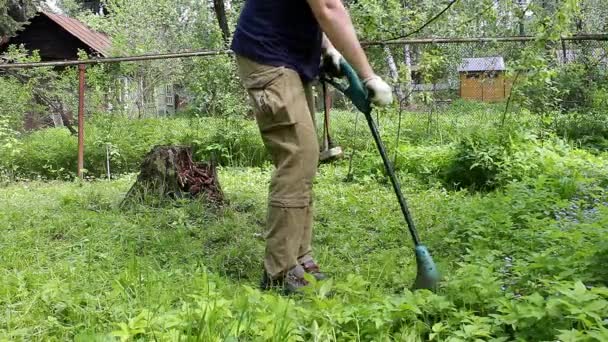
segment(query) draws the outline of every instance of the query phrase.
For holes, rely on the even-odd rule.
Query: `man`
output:
[[[318,163],[319,148],[314,121],[314,111],[311,83],[319,74],[321,57],[339,70],[340,51],[356,70],[369,90],[375,104],[386,105],[392,102],[391,88],[379,77],[375,75],[358,40],[348,12],[340,0],[246,0],[233,38],[232,49],[236,54],[240,77],[252,100],[257,123],[264,143],[271,155],[276,168],[270,182],[267,221],[266,247],[262,285],[263,290],[281,285],[286,293],[297,292],[308,284],[303,275],[307,272],[319,280],[326,278],[312,257],[312,186]]]

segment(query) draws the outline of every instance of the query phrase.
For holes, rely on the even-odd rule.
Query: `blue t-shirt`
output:
[[[306,0],[246,0],[235,31],[231,48],[237,54],[261,64],[276,66],[284,66],[297,71],[303,80],[307,82],[318,76],[321,53],[321,47],[322,35],[321,30]]]

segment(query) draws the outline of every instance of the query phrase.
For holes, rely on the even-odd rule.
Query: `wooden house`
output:
[[[27,25],[14,36],[4,40],[0,47],[0,53],[5,52],[9,45],[23,46],[30,51],[38,50],[40,57],[44,61],[73,60],[78,58],[78,50],[84,51],[91,56],[106,57],[110,56],[111,42],[109,37],[104,34],[91,29],[81,22],[77,20],[66,16],[45,11],[40,11],[31,19]]]
[[[460,83],[460,97],[464,99],[474,100],[488,102],[497,102],[505,100],[509,96],[511,88],[511,84],[506,77],[506,69],[504,61],[502,57],[485,57],[483,58],[464,58],[458,68]]]

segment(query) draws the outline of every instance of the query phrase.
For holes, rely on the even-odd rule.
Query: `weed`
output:
[[[6,182],[0,190],[0,340],[74,340],[78,341],[139,340],[198,341],[497,341],[558,340],[605,341],[607,336],[608,296],[605,262],[608,250],[605,240],[608,224],[608,162],[604,154],[579,149],[552,135],[537,140],[522,123],[521,130],[497,129],[484,122],[470,125],[489,129],[483,134],[467,130],[466,118],[440,117],[444,134],[436,140],[414,126],[396,150],[399,175],[421,235],[445,277],[437,293],[409,290],[416,271],[411,240],[366,131],[337,140],[348,149],[357,148],[354,182],[343,182],[348,172],[348,161],[321,166],[315,185],[315,257],[333,280],[313,284],[308,294],[292,298],[257,290],[265,244],[258,237],[264,230],[267,185],[271,170],[256,151],[262,151],[254,122],[229,122],[222,119],[181,119],[161,121],[162,130],[154,120],[116,125],[112,134],[99,133],[100,147],[110,140],[115,152],[113,162],[122,173],[137,169],[135,161],[153,144],[197,141],[201,158],[210,158],[211,152],[226,151],[218,170],[221,184],[230,204],[221,211],[209,211],[198,202],[178,201],[154,207],[139,205],[121,211],[118,205],[136,177],[128,174],[110,181],[68,182],[62,180]],[[48,130],[25,137],[21,142],[32,158],[17,155],[20,172],[52,178],[71,178],[64,169],[73,161],[67,157],[73,138],[59,130]],[[382,134],[390,139],[395,124],[390,113],[382,113]],[[353,121],[336,119],[336,125],[349,128]],[[448,176],[462,187],[448,187]],[[224,122],[233,128],[223,131],[219,122]],[[59,139],[44,145],[42,137]],[[94,119],[90,135],[96,135]]]

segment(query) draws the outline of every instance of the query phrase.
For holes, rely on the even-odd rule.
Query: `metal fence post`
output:
[[[79,96],[78,119],[78,177],[83,180],[84,160],[84,121],[85,99],[84,100],[85,92],[85,78],[86,66],[83,64],[79,64],[78,68],[79,72]]]

